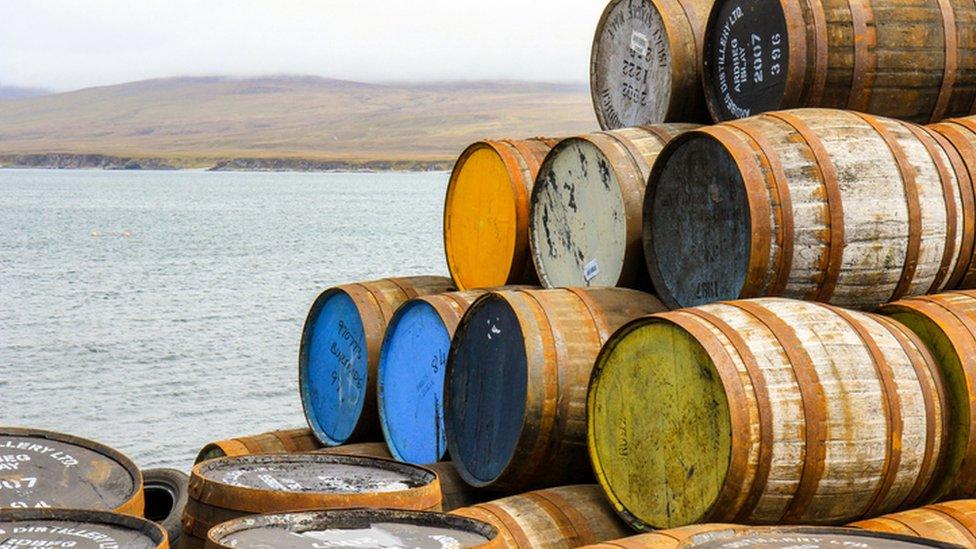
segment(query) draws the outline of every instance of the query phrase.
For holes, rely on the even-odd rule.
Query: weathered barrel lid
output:
[[[0,547],[71,547],[75,549],[104,549],[108,548],[141,549],[168,548],[167,534],[159,525],[139,517],[103,511],[60,509],[10,509],[0,511]]]
[[[230,521],[213,528],[208,535],[211,546],[244,549],[257,549],[269,547],[314,548],[366,548],[407,547],[421,549],[452,549],[502,547],[497,529],[486,523],[464,517],[439,513],[381,509],[344,509],[254,516]]]
[[[955,548],[960,546],[922,538],[844,528],[822,527],[799,527],[778,527],[718,530],[694,535],[680,547],[687,548],[716,549],[737,549],[752,548],[783,549],[833,547],[855,547],[863,549],[907,549],[923,547]]]
[[[34,429],[0,427],[0,508],[22,508],[45,507],[78,508],[141,514],[144,506],[141,474],[137,466],[120,452],[98,443],[70,435]]]
[[[213,506],[254,513],[263,513],[270,509],[302,509],[332,507],[402,507],[394,504],[401,501],[412,502],[414,508],[434,508],[440,505],[440,487],[436,473],[423,467],[378,458],[310,453],[297,454],[253,455],[219,458],[203,462],[193,467],[189,487],[190,497]]]

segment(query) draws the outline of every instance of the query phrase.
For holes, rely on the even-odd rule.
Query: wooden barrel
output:
[[[961,200],[964,212],[976,212],[976,138],[976,117],[952,119],[927,127],[943,138],[943,144],[948,143],[947,148],[957,154],[965,169],[955,170],[960,179]],[[976,235],[976,216],[970,214],[963,217],[962,236],[962,244],[960,258],[961,266],[946,285],[946,289],[955,289],[976,288]]]
[[[836,524],[910,507],[931,497],[942,455],[947,411],[941,376],[928,350],[911,331],[883,316],[845,310],[824,304],[769,298],[722,303],[649,316],[630,323],[613,335],[597,358],[588,399],[589,447],[596,474],[618,512],[636,529],[669,528],[704,522],[760,524]]]
[[[703,34],[713,0],[611,0],[600,19],[592,45],[590,69],[591,94],[598,121],[602,129],[614,129],[666,122],[704,121],[708,120],[699,72]]]
[[[0,548],[32,547],[87,549],[166,549],[170,547],[166,533],[160,526],[142,518],[126,514],[89,510],[41,509],[17,509],[0,511]]]
[[[440,487],[435,473],[422,467],[373,458],[310,453],[306,454],[256,455],[214,459],[197,464],[192,470],[189,487],[189,497],[183,517],[183,547],[202,547],[211,528],[224,522],[249,515],[330,508],[348,508],[365,507],[439,511],[441,507]]]
[[[617,327],[643,314],[664,310],[663,304],[649,294],[625,289],[557,289],[553,290],[510,290],[489,293],[475,301],[462,320],[450,349],[445,385],[445,421],[449,451],[461,477],[472,486],[512,492],[530,487],[552,486],[593,479],[586,453],[585,386],[601,345]]]
[[[849,526],[872,531],[917,536],[968,547],[976,547],[976,500],[958,500],[931,505],[921,508],[852,523]]]
[[[768,111],[801,107],[833,107],[920,122],[936,121],[973,112],[976,77],[976,11],[971,3],[942,0],[873,0],[869,2],[838,2],[823,0],[800,2],[718,0],[711,11],[704,37],[703,79],[708,107],[715,120],[740,118]]]
[[[131,460],[119,452],[101,444],[70,435],[34,429],[0,427],[0,508],[72,508],[114,512],[142,516],[144,509],[144,498],[141,472]]]
[[[337,286],[324,291],[313,303],[304,326],[299,353],[299,385],[306,419],[319,441],[328,446],[337,446],[347,442],[382,440],[376,402],[376,377],[380,350],[387,323],[398,306],[411,298],[453,290],[451,282],[444,277],[409,277],[388,279]]]
[[[607,504],[598,485],[576,485],[541,490],[504,498],[456,510],[451,513],[490,523],[498,529],[504,547],[512,549],[559,549],[576,547],[622,537],[630,531]]]
[[[529,198],[540,164],[556,140],[538,138],[525,140],[482,141],[472,144],[461,154],[452,171],[447,190],[444,213],[444,245],[449,270],[458,290],[496,287],[508,284],[533,284],[537,279],[529,255],[528,234]]]
[[[392,456],[400,461],[417,464],[433,463],[445,458],[446,440],[444,429],[443,388],[447,357],[452,338],[461,318],[473,301],[486,292],[478,290],[421,297],[406,302],[395,313],[387,329],[380,356],[378,379],[378,394],[379,414],[385,440]]]
[[[947,412],[949,425],[945,455],[940,484],[934,494],[940,499],[976,497],[976,406],[976,311],[976,292],[965,291],[903,300],[883,307],[881,312],[915,332],[932,353],[941,371],[949,404]]]
[[[341,455],[367,457],[371,457],[383,459],[393,459],[385,443],[379,442],[373,442],[371,443],[362,443],[350,444],[334,447],[327,447],[315,451],[319,453],[334,455]]]
[[[265,549],[275,547],[286,547],[292,549],[320,549],[324,547],[396,547],[424,549],[505,549],[497,529],[488,523],[464,517],[439,513],[383,509],[341,509],[277,514],[233,520],[216,527],[209,532],[208,548]]]
[[[927,547],[958,548],[958,546],[912,536],[864,531],[848,528],[799,526],[779,527],[759,527],[716,525],[709,524],[656,532],[596,545],[587,546],[587,549],[605,548],[644,549],[671,549],[688,548],[739,549],[749,547],[789,549],[831,547],[855,547],[863,549],[906,549]]]
[[[442,496],[442,510],[446,512],[498,498],[499,494],[470,486],[461,477],[457,471],[456,466],[451,462],[444,461],[425,465],[424,467],[433,471],[437,474]]]
[[[322,448],[322,444],[316,439],[314,433],[307,427],[298,429],[280,430],[262,434],[218,441],[209,443],[201,449],[194,464],[204,461],[221,457],[231,457],[240,455],[294,453],[311,451]]]
[[[846,307],[869,309],[901,297],[941,291],[970,258],[961,258],[965,216],[976,215],[960,201],[959,163],[931,132],[909,123],[850,112],[822,109],[803,109],[764,115],[687,132],[666,145],[653,169],[644,207],[645,256],[656,291],[671,307],[700,305],[714,301],[765,296],[777,296],[828,302]]]
[[[644,192],[654,161],[664,145],[674,137],[699,126],[689,124],[661,124],[661,125],[594,133],[566,139],[559,142],[544,160],[532,192],[529,231],[531,255],[542,285],[546,287],[602,287],[623,286],[640,289],[648,286],[642,244],[642,213]]]

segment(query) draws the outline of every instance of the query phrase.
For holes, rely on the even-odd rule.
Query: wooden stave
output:
[[[741,349],[737,347],[748,340],[742,339],[738,342],[728,337],[727,331],[711,323],[712,319],[721,318],[715,311],[716,307],[740,307],[744,304],[763,304],[774,299],[745,301],[727,302],[655,315],[634,321],[620,330],[604,348],[594,370],[588,405],[590,416],[590,453],[598,479],[605,489],[617,512],[630,524],[637,529],[646,531],[652,527],[626,509],[615,494],[612,486],[608,484],[599,455],[596,452],[593,431],[593,411],[594,385],[598,380],[604,353],[610,352],[618,337],[635,326],[650,319],[663,322],[674,323],[687,331],[697,325],[703,328],[708,326],[708,332],[702,332],[699,328],[699,333],[707,333],[709,337],[720,338],[715,341],[725,340],[722,344],[726,351],[739,353],[741,358],[750,353],[749,349]],[[733,437],[733,452],[731,470],[736,467],[735,463],[757,463],[752,468],[751,480],[737,481],[733,478],[738,475],[730,472],[722,489],[715,499],[713,505],[694,522],[732,522],[750,524],[776,524],[779,520],[757,517],[754,512],[758,509],[755,491],[763,493],[765,480],[758,482],[754,479],[763,477],[757,468],[762,460],[754,457],[747,459],[743,456],[736,457],[737,453],[744,452],[746,447],[740,444],[737,452],[735,448],[735,442]],[[757,397],[744,398],[750,393],[735,389],[734,393],[729,387],[737,386],[758,388],[766,383],[757,383],[754,376],[763,374],[749,371],[748,360],[743,360],[743,365],[738,366],[739,373],[730,372],[721,374],[722,382],[726,385],[730,408],[737,409],[752,410],[748,416],[761,418],[764,414],[762,410],[764,400],[769,401],[769,395]],[[927,457],[930,451],[933,455],[922,460],[919,466],[919,474],[911,485],[915,488],[909,492],[906,486],[901,489],[905,500],[901,505],[929,501],[933,498],[932,491],[937,474],[938,463],[942,453],[942,444],[937,442],[933,445],[927,445],[924,451]],[[898,342],[907,357],[909,352],[925,364],[912,364],[912,368],[918,377],[922,375],[918,372],[924,372],[927,381],[923,384],[920,377],[916,378],[920,385],[924,385],[929,390],[936,391],[941,379],[935,369],[934,362],[921,342],[914,342],[907,348],[902,340]],[[794,519],[784,524],[816,522],[827,524],[836,524],[836,520],[824,523],[817,512],[810,516],[810,507],[795,509],[796,495],[803,487],[799,487],[795,493],[785,512],[793,508]],[[879,326],[875,326],[876,331],[884,334],[879,325],[888,330],[899,329],[908,332],[906,328],[897,328],[893,322],[885,322],[880,316],[863,313],[847,313],[849,317],[857,314],[863,324],[864,318],[873,319]],[[933,395],[932,408],[926,412],[937,412],[941,416],[947,405],[942,395]],[[745,433],[749,422],[746,415],[737,420],[733,413],[732,432]],[[931,424],[925,426],[926,438],[937,436],[941,439],[938,431],[946,429],[941,422],[935,421],[936,428]],[[817,304],[805,304],[801,302],[794,302],[801,306],[819,307],[836,313],[836,308]],[[864,497],[861,501],[866,506],[870,504],[875,507],[876,495],[872,498]],[[816,434],[808,439],[818,444],[823,435]],[[738,499],[731,498],[728,492],[738,492]],[[751,311],[743,308],[740,314],[752,315]],[[710,356],[716,352],[704,345]],[[752,488],[747,491],[742,487],[751,484]],[[771,421],[764,420],[763,425],[772,425]],[[735,393],[742,395],[733,399],[731,395]],[[808,492],[806,496],[807,500],[814,495]],[[920,433],[921,427],[916,426],[915,432]],[[867,513],[870,510],[866,507],[860,511]],[[896,354],[899,349],[891,344]],[[752,450],[762,452],[764,447]],[[804,459],[803,463],[809,463],[809,459]],[[889,502],[888,509],[894,504]],[[851,322],[848,317],[844,322]],[[771,495],[765,491],[767,498]],[[903,363],[902,370],[907,367]],[[766,475],[770,474],[767,469]]]
[[[900,512],[849,524],[848,526],[878,532],[884,532],[918,536],[963,546],[976,546],[976,500],[957,500],[931,505],[917,509]]]
[[[463,516],[490,523],[496,527],[506,547],[522,549],[536,548],[551,549],[569,548],[603,541],[626,535],[630,531],[608,508],[597,485],[573,485],[535,491],[455,510],[451,514]],[[554,531],[555,535],[547,538],[543,529]]]
[[[405,301],[419,296],[453,291],[453,284],[448,278],[433,276],[414,276],[410,277],[382,279],[368,282],[361,282],[332,287],[321,293],[311,307],[303,328],[299,354],[299,389],[309,427],[324,446],[336,446],[349,442],[379,440],[382,435],[376,403],[376,378],[381,346],[386,326],[396,308]],[[316,429],[316,422],[308,410],[305,400],[305,385],[308,381],[307,368],[310,325],[317,317],[327,299],[338,293],[346,293],[353,301],[363,322],[364,340],[367,356],[367,377],[363,407],[352,434],[345,441],[333,441]]]
[[[648,269],[656,290],[664,302],[673,308],[683,305],[672,297],[657,265],[664,259],[657,256],[650,224],[651,208],[656,196],[655,182],[664,170],[666,159],[686,141],[697,135],[709,135],[729,151],[741,171],[749,198],[753,239],[749,262],[749,275],[737,299],[773,296],[824,301],[848,307],[870,309],[895,298],[900,285],[909,284],[915,288],[911,295],[925,291],[942,291],[951,279],[943,276],[939,285],[927,273],[883,285],[892,287],[890,292],[869,298],[861,298],[861,291],[837,278],[851,278],[852,270],[843,268],[846,235],[844,199],[847,194],[839,188],[832,155],[825,147],[818,134],[832,130],[830,125],[860,127],[860,132],[885,145],[879,154],[904,160],[903,168],[924,166],[926,173],[938,173],[943,190],[937,193],[931,175],[921,184],[927,198],[923,201],[921,222],[911,225],[907,240],[918,238],[914,231],[921,229],[928,231],[923,237],[929,255],[937,255],[940,264],[949,256],[956,272],[965,254],[964,239],[963,221],[971,210],[960,195],[968,186],[968,176],[957,171],[961,165],[951,162],[943,141],[930,142],[927,138],[932,132],[921,132],[908,123],[828,109],[800,109],[764,114],[687,132],[666,145],[652,173],[644,205],[644,246]],[[805,186],[819,180],[825,196],[822,208],[831,222],[820,222],[796,217],[801,210],[792,187],[801,181],[795,177],[799,163],[783,172],[783,153],[802,154],[803,162],[817,177],[809,176]],[[821,225],[828,238],[820,240],[820,265],[814,268],[796,263],[803,253],[799,233]],[[942,253],[937,254],[931,250],[932,215],[958,228],[952,241],[942,241]],[[907,154],[891,150],[876,126],[882,126],[884,133],[899,132],[893,140],[903,147],[924,148],[924,154]],[[941,177],[951,177],[952,197],[945,198]],[[802,272],[821,278],[820,286],[802,280]],[[848,296],[835,297],[835,289],[839,282]],[[756,242],[756,238],[773,238],[771,246]],[[923,266],[926,272],[935,270],[933,260]],[[789,149],[773,147],[783,143],[797,144]],[[866,226],[867,220],[858,213],[859,224]],[[891,163],[888,169],[898,172],[897,163]],[[783,253],[783,247],[794,253],[793,258]],[[836,149],[840,142],[835,140],[829,147]],[[934,198],[941,194],[941,208]],[[933,150],[938,156],[928,156]]]
[[[516,240],[512,258],[504,258],[510,265],[507,279],[495,281],[491,286],[502,286],[510,284],[535,284],[538,279],[528,253],[528,218],[529,206],[528,199],[542,160],[557,140],[539,137],[521,140],[510,139],[500,140],[486,140],[473,143],[463,151],[454,165],[445,194],[443,217],[443,229],[445,252],[448,268],[455,286],[461,291],[475,289],[471,284],[467,284],[457,273],[449,229],[452,213],[450,209],[457,178],[468,157],[481,148],[486,148],[495,152],[507,167],[512,190],[516,205]]]
[[[937,124],[928,125],[930,132],[944,140],[943,149],[954,150],[963,168],[954,170],[960,175],[960,196],[964,224],[961,228],[963,235],[962,252],[958,263],[946,286],[946,290],[976,288],[976,227],[973,222],[976,218],[976,123],[969,119],[949,119]]]

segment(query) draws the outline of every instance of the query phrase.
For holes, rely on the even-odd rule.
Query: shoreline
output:
[[[0,155],[0,170],[33,169],[67,170],[76,169],[119,171],[182,171],[253,172],[362,173],[400,172],[412,173],[450,171],[454,160],[335,160],[283,157],[184,158],[178,157],[129,156],[98,154],[70,153],[28,153]]]

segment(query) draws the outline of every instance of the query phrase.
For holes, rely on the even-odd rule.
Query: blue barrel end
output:
[[[313,305],[305,324],[299,362],[299,377],[303,407],[310,427],[321,442],[330,446],[341,445],[352,436],[363,408],[367,389],[368,356],[362,319],[353,299],[343,291],[330,291],[320,296]]]
[[[488,486],[503,474],[514,456],[523,427],[527,390],[528,366],[524,336],[516,313],[504,298],[490,293],[474,303],[459,326],[450,352],[445,384],[446,398],[445,420],[450,454],[464,480],[474,486]]]
[[[451,342],[451,335],[435,308],[426,301],[410,301],[399,309],[388,327],[381,352],[378,379],[379,411],[384,437],[392,455],[398,460],[415,464],[429,464],[444,459],[447,444],[444,429],[443,389],[447,356]]]

